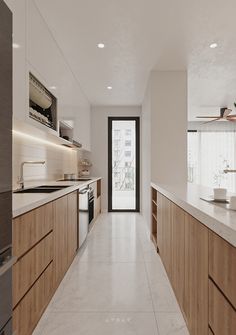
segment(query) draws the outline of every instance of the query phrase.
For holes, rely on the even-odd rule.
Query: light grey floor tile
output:
[[[146,312],[153,311],[151,295],[145,269],[144,263],[91,263],[81,262],[79,267],[75,269],[62,293],[58,295],[51,308],[54,311],[69,311],[73,312],[80,311],[137,311]]]
[[[159,335],[189,335],[189,333],[182,315],[181,313],[156,313],[157,321],[158,325]]]
[[[142,216],[135,213],[108,213],[100,216],[86,242],[80,250],[53,298],[33,335],[72,335],[76,334],[81,335],[134,335],[189,335],[161,260],[151,241]]]
[[[51,313],[50,317],[44,326],[43,331],[40,335],[116,335],[142,335],[146,334],[151,335],[158,335],[155,317],[154,313]]]

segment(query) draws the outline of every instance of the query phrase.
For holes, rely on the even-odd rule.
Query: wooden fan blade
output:
[[[195,118],[212,118],[210,119],[214,118],[218,118],[220,116],[198,116]]]
[[[223,119],[220,117],[218,117],[213,120],[212,120],[202,123],[205,124],[217,121],[218,120]]]
[[[227,118],[235,118],[236,116],[236,114],[231,114],[233,115],[228,115]]]

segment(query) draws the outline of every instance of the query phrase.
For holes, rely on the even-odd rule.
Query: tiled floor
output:
[[[111,213],[113,214],[102,214],[99,218],[86,243],[78,254],[35,331],[33,335],[150,335],[188,335],[187,329],[162,264],[150,240],[141,215],[135,214]]]

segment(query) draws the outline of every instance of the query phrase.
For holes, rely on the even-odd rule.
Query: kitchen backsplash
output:
[[[77,151],[50,143],[22,134],[14,132],[13,139],[13,189],[17,188],[17,183],[20,173],[20,166],[21,162],[31,160],[46,160],[46,165],[24,165],[24,177],[25,181],[44,180],[56,180],[63,177],[64,173],[78,173],[78,156],[81,155]]]

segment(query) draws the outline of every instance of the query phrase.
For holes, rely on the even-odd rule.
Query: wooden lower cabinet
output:
[[[233,307],[229,302],[219,290],[209,278],[209,324],[215,335],[235,335],[236,331],[236,311]]]
[[[226,241],[213,232],[209,231],[209,275],[221,290],[224,294],[230,301],[236,309],[236,248],[231,245]],[[236,328],[235,331],[236,334]]]
[[[209,335],[214,335],[214,334],[210,328],[209,327],[208,334]]]
[[[78,210],[78,197],[79,199],[77,192],[72,192],[74,193],[69,194],[67,198],[67,204],[68,208],[67,209],[67,266],[69,266],[73,260],[75,256],[77,248],[78,243],[77,234],[77,226],[78,214],[77,216]]]
[[[159,203],[158,201],[157,220],[157,244],[159,251],[161,257],[169,277],[171,279],[172,269],[172,231],[171,208],[171,202],[165,197],[161,195],[157,199],[161,201]]]
[[[75,255],[77,247],[77,192],[73,192],[67,196],[54,201],[54,274],[55,286],[58,286],[64,275],[71,263]]]
[[[52,232],[48,235],[39,243],[17,262],[13,267],[13,306],[17,306],[16,305],[24,295],[30,288],[53,259],[53,236]]]
[[[211,334],[211,328],[209,326],[209,289],[208,285],[209,275],[209,268],[212,275],[217,276],[219,285],[226,282],[231,295],[234,297],[235,287],[235,276],[234,272],[235,256],[229,253],[235,253],[235,248],[229,250],[229,246],[216,241],[219,237],[215,236],[209,238],[210,230],[200,222],[187,213],[160,193],[158,191],[157,196],[157,244],[159,252],[177,299],[186,321],[189,331],[191,335],[206,335]],[[217,256],[221,262],[217,265],[215,264]],[[221,248],[216,252],[218,242]],[[222,332],[221,335],[225,335],[232,334]],[[220,254],[224,251],[224,256]],[[230,269],[226,271],[228,266]],[[228,276],[225,274],[228,271]],[[219,320],[221,315],[218,315]]]
[[[13,250],[15,250],[18,260],[13,269],[13,300],[14,304],[13,319],[14,330],[17,335],[31,335],[41,316],[75,256],[77,248],[77,210],[78,200],[76,191],[21,216],[13,220]]]
[[[18,217],[13,220],[13,252],[14,256],[18,257],[18,258],[24,254],[46,235],[53,230],[53,206],[52,202],[47,204]]]
[[[197,220],[185,212],[185,240],[184,245],[185,245],[184,268],[184,302],[182,307],[186,318],[187,325],[191,335],[208,335],[208,229]]]
[[[173,287],[175,294],[180,306],[184,306],[185,282],[185,214],[183,210],[179,207],[173,203],[172,204],[172,245],[172,269],[171,274]]]
[[[67,266],[67,197],[63,197],[53,202],[54,212],[54,228],[53,232],[54,236],[54,274],[55,286],[57,286],[62,279],[66,270]]]
[[[53,292],[53,265],[51,262],[48,267],[42,274],[30,290],[19,303],[15,308],[13,312],[13,328],[17,335],[28,335],[32,334],[34,329],[37,324],[39,319],[44,311],[52,296]]]

